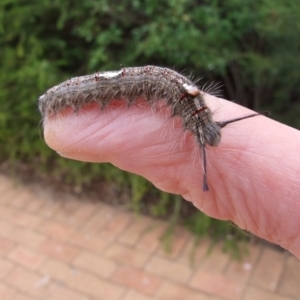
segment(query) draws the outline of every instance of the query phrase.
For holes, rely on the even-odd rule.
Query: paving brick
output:
[[[90,203],[83,203],[72,212],[67,219],[67,222],[70,224],[75,224],[76,226],[80,225],[84,223],[94,215],[97,208],[97,204],[96,203],[92,203],[88,202]]]
[[[113,274],[117,267],[116,263],[112,260],[102,256],[98,255],[97,256],[86,251],[82,251],[78,256],[73,262],[73,265],[79,268],[81,268],[96,274],[104,278],[108,278],[109,277]]]
[[[252,274],[254,270],[255,264],[261,252],[261,248],[260,244],[250,244],[246,247],[248,247],[248,255],[246,252],[241,260],[239,260],[231,259],[231,260],[224,274],[227,277],[241,284],[246,284]]]
[[[76,232],[69,238],[68,242],[72,244],[76,245],[81,248],[89,250],[96,253],[101,253],[102,251],[110,242],[108,239],[104,238],[99,234],[95,233],[90,233],[79,231],[77,232]]]
[[[216,296],[222,297],[222,298],[231,300],[240,299],[241,293],[243,292],[244,286],[237,282],[228,278],[224,275],[217,272],[215,273],[207,271],[202,270],[198,270],[194,275],[189,283],[191,287],[210,294]]]
[[[54,238],[64,240],[68,240],[68,239],[74,232],[74,228],[72,227],[55,220],[48,220],[42,224],[39,228],[39,232]]]
[[[32,296],[37,297],[43,294],[43,286],[42,286],[38,284],[42,278],[42,276],[40,276],[31,271],[26,270],[20,267],[18,267],[12,272],[7,276],[6,281],[9,285],[21,291],[26,294],[28,294]]]
[[[80,281],[82,276],[82,272],[75,267],[73,267],[69,265],[64,262],[53,259],[49,259],[40,269],[40,270],[44,275],[55,279],[60,281],[70,287],[76,286],[77,282],[79,282]]]
[[[1,184],[1,181],[0,184],[0,188],[1,196],[0,200],[1,204],[5,204],[10,201],[12,193],[13,195],[14,193],[14,191],[17,186],[17,184],[16,183],[12,183],[12,181],[9,181],[8,184]]]
[[[16,297],[12,300],[35,300],[33,298],[22,294],[20,294],[16,295]]]
[[[187,244],[177,261],[185,265],[187,265],[194,269],[204,260],[207,258],[210,245],[211,241],[209,239],[203,238],[198,242],[197,244],[195,239],[191,239]]]
[[[24,228],[14,227],[10,232],[7,238],[16,243],[19,243],[30,248],[34,248],[36,247],[45,240],[45,236],[35,232],[30,229]]]
[[[17,209],[0,205],[0,218],[8,222],[19,226],[23,226],[29,228],[35,228],[39,224],[42,222],[42,218],[39,217],[19,210],[20,209]]]
[[[21,190],[17,189],[18,192],[12,196],[11,200],[8,202],[6,202],[8,205],[12,207],[21,209],[25,207],[30,201],[33,195],[29,192],[28,188],[27,188],[22,185],[21,184],[20,189]]]
[[[17,294],[17,292],[13,289],[9,287],[8,286],[1,283],[0,284],[0,299],[7,300],[13,300],[17,299],[15,298]]]
[[[69,194],[65,194],[57,196],[62,198],[58,201],[59,203],[59,209],[58,209],[53,217],[56,220],[62,222],[66,224],[71,224],[71,222],[70,218],[75,211],[80,207],[80,203],[78,199],[70,196]]]
[[[188,241],[191,237],[191,236],[187,231],[187,230],[183,228],[177,227],[171,234],[170,232],[170,237],[167,238],[167,240],[165,239],[162,240],[162,245],[160,249],[159,254],[160,256],[173,259],[177,259],[182,252],[184,247],[188,242]]]
[[[151,297],[146,296],[140,293],[133,290],[129,290],[124,297],[121,298],[121,300],[153,300],[153,298]]]
[[[5,238],[6,238],[11,241],[11,236],[13,231],[15,230],[16,226],[5,221],[2,221],[0,218],[0,237]]]
[[[1,203],[10,206],[18,208],[23,208],[28,202],[32,196],[32,195],[22,184],[18,183],[15,183],[10,186],[11,188],[6,191],[6,192],[2,194],[2,199]]]
[[[60,283],[52,283],[43,294],[43,298],[40,299],[43,300],[89,300],[89,297],[75,291],[69,289],[65,287]]]
[[[13,188],[13,181],[7,176],[0,174],[0,191],[1,195],[6,195],[4,194],[8,191],[12,188]],[[0,200],[0,202],[2,202],[4,198],[5,197],[1,197]]]
[[[261,287],[274,292],[278,285],[280,278],[282,274],[285,261],[285,257],[277,250],[270,248],[265,247],[263,250],[251,280],[252,283],[259,287]]]
[[[187,266],[185,266],[176,262],[169,261],[169,260],[158,257],[154,257],[146,266],[146,270],[150,272],[175,281],[180,283],[184,283],[187,282],[190,277],[192,273],[192,270]]]
[[[44,202],[43,199],[36,197],[31,197],[29,202],[28,202],[24,208],[25,211],[32,213],[39,213],[37,212],[42,211],[45,204],[45,200]]]
[[[14,243],[6,238],[0,237],[0,256],[3,256],[11,250],[14,245]]]
[[[74,287],[73,288],[93,297],[101,299],[108,299],[112,300],[119,299],[119,298],[124,291],[125,290],[121,287],[108,281],[106,281],[91,275],[84,275],[86,276],[82,276],[82,280]]]
[[[16,182],[10,181],[7,185],[6,187],[3,187],[3,191],[1,193],[1,204],[8,204],[9,206],[9,203],[15,195],[21,194],[24,189],[20,186],[20,184]]]
[[[38,250],[42,253],[50,257],[55,258],[56,258],[63,261],[70,262],[79,254],[79,252],[78,248],[63,242],[49,239],[43,242],[39,245]]]
[[[113,217],[103,228],[100,232],[103,237],[110,239],[115,239],[119,234],[123,232],[128,225],[132,220],[133,216],[132,214],[127,212],[121,211],[122,212],[117,212]]]
[[[224,300],[224,298],[215,296],[212,296],[208,299],[211,300]],[[253,298],[253,300],[254,300],[254,299]],[[255,298],[255,300],[256,300],[256,299]],[[257,298],[257,300],[258,300],[258,299]],[[259,300],[260,300],[260,299],[259,298]]]
[[[46,260],[46,256],[25,247],[21,245],[16,247],[9,253],[8,258],[16,263],[28,268],[34,270],[38,269],[41,264]]]
[[[138,250],[144,251],[148,253],[153,253],[160,245],[160,239],[165,231],[167,227],[167,223],[163,222],[156,221],[148,230],[144,232],[142,237],[138,242],[136,248]]]
[[[165,281],[161,286],[158,291],[156,298],[162,300],[180,300],[184,299],[193,300],[211,300],[211,298],[203,293],[196,291],[195,290],[178,284],[175,284],[171,282]]]
[[[298,259],[291,255],[287,258],[286,264],[281,279],[279,286],[279,289],[278,289],[281,294],[288,296],[293,297],[296,299],[300,299],[300,262]]]
[[[205,257],[205,258],[199,266],[202,270],[206,270],[210,271],[212,270],[215,272],[222,272],[229,263],[230,259],[230,255],[229,254],[224,252],[222,248],[223,248],[223,244],[221,243],[219,244],[213,245],[211,250]]]
[[[135,245],[138,241],[142,234],[153,224],[153,220],[147,217],[135,216],[134,216],[132,221],[131,223],[124,231],[120,236],[119,239],[122,243],[130,245]]]
[[[105,253],[105,255],[121,263],[126,264],[137,267],[140,267],[144,265],[149,256],[148,254],[141,251],[138,251],[127,246],[118,243],[114,243],[108,247],[104,253]]]
[[[246,290],[244,296],[243,300],[252,300],[256,299],[261,300],[259,299],[266,300],[293,300],[289,297],[282,296],[269,292],[268,292],[258,288],[249,286]],[[299,294],[298,297],[294,299],[299,299]]]
[[[61,205],[59,201],[56,201],[52,199],[44,199],[42,198],[44,205],[41,210],[39,210],[38,214],[43,217],[46,218],[54,218],[55,216],[59,211],[61,207]]]
[[[150,296],[155,294],[161,283],[161,279],[154,275],[136,268],[130,267],[124,267],[119,268],[112,276],[112,280],[120,284],[129,288]]]
[[[4,278],[13,270],[14,266],[12,263],[2,258],[0,258],[0,279],[3,279]]]
[[[79,291],[84,294],[97,298],[102,299],[118,299],[123,292],[123,288],[119,287],[119,286],[107,281],[75,268],[72,268],[61,262],[54,260],[49,260],[41,269],[41,271],[48,276],[53,277],[61,281],[68,286],[75,290]]]
[[[22,228],[13,224],[11,224],[5,221],[0,220],[0,236],[9,240],[12,242],[19,243],[23,243],[31,247],[34,247],[45,239],[45,237],[39,234],[34,232],[30,229],[24,228]]]
[[[88,222],[86,222],[82,228],[82,231],[89,233],[99,233],[99,232],[109,221],[113,219],[115,212],[113,208],[108,206],[109,205],[101,204],[98,208],[98,209],[97,213],[92,216]]]

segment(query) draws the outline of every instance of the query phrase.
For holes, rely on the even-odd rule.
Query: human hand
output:
[[[101,113],[97,104],[87,105],[75,115],[69,108],[53,116],[45,119],[44,132],[46,143],[61,155],[73,159],[92,162],[109,162],[124,170],[142,175],[163,191],[181,195],[205,213],[215,218],[232,221],[240,227],[287,249],[300,259],[300,157],[298,153],[300,148],[300,132],[292,128],[262,116],[244,120],[229,125],[222,129],[222,140],[218,147],[207,147],[207,163],[209,192],[203,192],[202,187],[203,170],[201,152],[191,132],[183,132],[180,118],[170,118],[170,109],[161,107],[155,113],[146,103],[138,102],[128,109],[125,102],[115,101]],[[222,121],[250,114],[249,110],[233,103],[206,94],[205,101],[214,113],[214,120]]]

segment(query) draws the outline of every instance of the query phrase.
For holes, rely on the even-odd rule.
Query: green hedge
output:
[[[61,159],[46,146],[41,136],[40,117],[37,108],[37,98],[48,88],[67,78],[99,71],[119,69],[120,65],[133,66],[151,64],[170,67],[186,73],[192,71],[196,78],[200,76],[209,81],[216,80],[224,83],[224,96],[256,110],[270,110],[274,118],[299,128],[300,62],[299,56],[300,46],[300,3],[296,0],[217,0],[213,1],[173,0],[121,0],[87,0],[83,1],[55,0],[24,1],[19,0],[2,0],[0,4],[0,59],[1,63],[0,82],[0,144],[0,160],[14,162],[22,161],[33,166],[38,165],[40,170],[71,184],[89,184],[94,180],[103,178],[130,185],[133,191],[133,204],[141,205],[140,200],[143,194],[152,188],[144,179],[126,174],[108,165],[87,164]],[[153,208],[153,213],[163,215],[175,202],[168,196],[161,194],[161,199]],[[222,232],[227,226],[220,222],[210,221],[203,216],[205,231]],[[189,227],[198,228],[199,216],[193,221],[189,220]]]

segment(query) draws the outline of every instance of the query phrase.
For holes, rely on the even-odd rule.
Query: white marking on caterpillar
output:
[[[160,100],[164,100],[167,106],[171,106],[172,110],[172,116],[181,116],[183,129],[191,131],[195,137],[202,151],[203,165],[203,190],[208,191],[207,179],[206,156],[205,148],[207,144],[211,146],[217,146],[221,138],[221,129],[229,123],[258,115],[258,113],[235,119],[222,122],[215,122],[212,117],[212,113],[205,103],[203,96],[203,92],[192,82],[184,76],[170,69],[153,66],[123,68],[119,71],[98,72],[94,74],[90,75],[73,78],[51,88],[43,95],[39,97],[38,101],[39,109],[43,117],[54,114],[67,107],[73,107],[76,112],[86,104],[97,102],[104,108],[113,100],[120,99],[124,99],[130,105],[134,103],[138,98],[144,97],[149,103]]]
[[[200,92],[198,88],[193,85],[183,84],[183,86],[187,91],[190,95],[196,96],[200,94]]]
[[[122,69],[121,71],[110,71],[102,73],[98,73],[98,76],[99,78],[102,77],[107,79],[116,77],[122,73]]]

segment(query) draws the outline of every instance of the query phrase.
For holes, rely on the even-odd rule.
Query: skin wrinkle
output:
[[[253,214],[253,211],[249,213],[252,218],[253,222],[255,222],[257,227],[258,232],[262,235],[264,231],[265,232],[268,239],[269,239],[273,236],[272,235],[269,229],[270,229],[271,224],[272,224],[266,216],[268,216],[268,210],[267,210],[263,201],[261,201],[259,202],[260,206],[253,206],[255,207],[256,213]]]
[[[85,137],[83,136],[80,140],[79,138],[75,144],[74,142],[71,146],[70,144],[70,148],[74,149],[75,148],[79,145],[83,144],[87,141],[92,137],[94,136],[92,135],[96,135],[96,130],[93,132],[94,131],[90,132],[89,131],[89,136],[85,136]],[[107,156],[107,160],[109,160],[109,156]],[[65,154],[66,154],[70,151],[66,151]],[[91,128],[91,126],[88,127]],[[104,137],[105,139],[105,136]]]
[[[300,230],[300,225],[298,225],[298,228],[293,231],[296,233],[292,234],[288,241],[283,241],[283,243],[281,243],[282,247],[286,248],[287,249],[299,249],[300,245],[299,239],[298,237]],[[299,244],[299,246],[296,245]]]
[[[227,168],[226,167],[226,171],[224,171],[218,170],[218,174],[219,180],[216,181],[222,183],[222,187],[220,187],[221,190],[225,190],[224,191],[222,194],[222,199],[235,199],[239,199],[240,195],[237,195],[237,193],[240,193],[240,185],[236,183],[238,182],[236,181],[231,181],[229,185],[227,181],[226,180],[227,176],[226,175],[234,168],[230,168],[229,172]],[[229,202],[233,207],[234,205],[233,204],[234,202]],[[230,212],[231,216],[233,216],[234,215],[232,211]],[[230,172],[233,173],[237,173],[235,172]],[[222,201],[218,201],[216,202],[220,202]],[[222,200],[223,203],[224,200]],[[231,166],[233,165],[232,163]]]
[[[248,150],[246,147],[239,151],[234,150],[235,155],[231,155],[234,157],[238,157],[230,164],[230,167],[228,171],[225,172],[234,174],[234,177],[236,177],[237,181],[229,183],[231,184],[235,184],[237,190],[241,188],[241,186],[247,187],[245,186],[249,187],[248,189],[244,188],[244,190],[251,190],[251,186],[249,186],[250,181],[248,179],[247,175],[249,170],[252,169],[253,164],[249,162],[249,159],[252,159],[248,152]],[[246,171],[248,172],[239,174],[236,170],[248,170]],[[228,156],[229,155],[231,153],[227,152]],[[255,162],[257,160],[255,159],[254,159]]]
[[[183,198],[190,202],[191,202],[190,198],[191,196],[188,189],[187,189],[185,185],[183,185],[182,185],[182,181],[180,179],[179,181],[180,185],[184,187],[182,187],[182,191],[181,194]],[[189,173],[187,169],[186,168],[183,174],[183,177],[186,178],[189,176]]]
[[[235,160],[238,161],[238,159]],[[259,197],[256,198],[259,199]],[[271,236],[270,233],[269,236]],[[249,212],[249,209],[248,210]],[[253,218],[254,218],[254,217],[253,216]],[[254,223],[254,222],[253,221],[253,223]],[[247,225],[247,227],[248,227],[248,226]],[[273,238],[273,237],[272,236],[272,238]]]
[[[246,219],[242,213],[242,215],[238,214],[237,216],[238,224],[240,224],[241,227],[245,229],[247,228],[251,228],[251,224],[256,224],[256,227],[258,227],[257,224],[257,222],[255,218],[253,213],[248,204],[248,202],[243,202],[243,210],[240,211],[247,212],[248,214]],[[240,205],[242,205],[241,203]]]
[[[238,213],[239,209],[236,205],[235,206],[233,202],[229,201],[226,205],[228,217],[229,220],[233,220],[234,218],[234,216],[238,216],[239,215]],[[227,189],[228,194],[231,192]],[[236,191],[240,193],[240,191],[238,190]],[[240,202],[239,205],[240,207]]]
[[[224,202],[224,199],[239,199],[240,197],[241,192],[238,186],[236,189],[232,188],[230,189],[228,185],[226,184],[224,184],[225,195],[227,195],[227,197],[224,197],[223,195],[223,201],[221,202]],[[227,219],[233,220],[236,215],[237,217],[237,210],[236,205],[234,201],[227,201],[226,206],[227,208],[229,204],[231,209],[228,209],[227,215],[228,215]],[[222,182],[226,182],[225,180]],[[218,201],[216,202],[220,202],[222,201]],[[234,185],[236,184],[234,183],[233,183]]]
[[[89,122],[85,122],[87,126],[83,130],[89,133],[88,135],[84,135],[85,139],[80,139],[68,146],[70,147],[62,152],[64,156],[67,156],[68,152],[69,154],[70,152],[68,149],[76,149],[77,145],[79,145],[90,139],[92,138],[90,137],[96,136],[100,129],[96,127],[94,128],[94,123],[93,125],[92,121],[97,119],[98,110],[95,114],[95,111],[93,111],[93,117],[92,119],[89,114],[89,118]],[[109,123],[105,123],[101,128],[102,132],[102,139],[104,138],[110,137],[111,133],[112,132],[106,132],[108,133],[104,134],[107,127],[109,127]],[[106,155],[103,161],[101,162],[107,162],[111,159],[110,155]],[[79,112],[77,113],[84,114],[90,112],[86,109]],[[59,114],[58,114],[56,116],[59,121],[59,117],[64,117]],[[72,114],[68,114],[68,117],[72,117],[73,118]],[[119,118],[116,115],[114,119],[115,119]],[[59,131],[63,128],[59,128],[58,132],[61,132]],[[91,132],[91,128],[95,129]],[[97,108],[100,105],[96,104]]]
[[[286,236],[285,235],[286,240],[283,240],[281,244],[284,247],[288,249],[299,249],[300,247],[299,235],[300,229],[300,224],[296,225],[294,220],[292,228],[294,229]],[[295,220],[297,219],[297,213],[299,210],[300,209],[296,210],[292,209],[292,213],[291,214],[290,219]],[[284,226],[287,224],[283,224]],[[296,246],[298,243],[298,247]],[[295,245],[295,247],[292,246]],[[296,216],[293,216],[294,215]]]
[[[76,148],[76,146],[81,144],[86,140],[90,139],[90,136],[93,135],[94,132],[90,132],[89,130],[89,135],[83,135],[83,139],[81,140],[77,140],[76,143],[73,143],[66,148],[61,151],[60,152],[60,153],[64,153],[66,156],[69,152],[67,148],[72,149]],[[63,118],[70,117],[70,114],[72,118],[72,113],[69,109],[65,109],[67,110],[60,112],[62,113],[57,114],[54,116],[52,116],[52,120],[50,121],[55,121],[57,125],[59,124],[60,120],[63,120]],[[60,126],[57,126],[58,128],[57,127],[56,133],[58,132],[59,135],[59,132],[64,128],[60,128]],[[91,127],[92,126],[88,126],[86,129],[87,132]],[[80,113],[84,113],[84,111],[80,111]],[[87,125],[91,125],[89,124],[88,124]],[[81,134],[82,136],[82,133]]]
[[[255,234],[259,236],[260,237],[267,239],[267,238],[263,233],[263,228],[264,230],[268,227],[264,226],[263,227],[259,224],[261,224],[261,220],[260,216],[262,211],[259,206],[254,206],[252,209],[248,204],[250,203],[246,200],[243,211],[246,211],[247,213],[240,216],[242,217],[238,218],[237,224],[243,229],[247,230],[248,231],[252,228],[251,232],[253,229],[253,224],[256,227]],[[247,215],[247,218],[244,218],[244,215]],[[268,232],[268,231],[269,230],[265,231]]]
[[[199,209],[204,211],[209,208],[209,210],[213,210],[215,214],[211,214],[212,217],[217,218],[224,220],[228,220],[230,216],[224,216],[220,217],[219,211],[220,211],[219,207],[219,203],[221,205],[222,204],[223,206],[224,196],[229,193],[226,190],[226,185],[224,185],[224,181],[222,179],[220,180],[215,180],[215,184],[211,184],[211,187],[209,193],[210,193],[212,198],[217,200],[212,203],[206,198],[207,198],[205,194],[204,193],[203,199],[199,199],[198,202],[196,198],[193,202],[193,200],[191,200],[195,206]],[[222,189],[223,191],[221,195],[219,193],[220,187],[218,186],[219,182],[222,184]],[[217,174],[219,174],[221,179],[223,177],[219,171],[220,170],[217,170]],[[198,204],[199,200],[200,201],[201,205]],[[213,209],[210,208],[213,204]],[[208,177],[209,175],[211,173],[208,173]]]
[[[269,225],[264,227],[263,226],[264,230],[265,231],[261,230],[260,231],[261,236],[266,236],[267,238],[267,240],[277,240],[277,243],[280,245],[280,241],[278,240],[277,239],[277,235],[278,237],[277,229],[275,233],[274,231],[275,228],[270,221],[268,224]],[[259,227],[258,229],[260,229]]]
[[[268,210],[266,209],[264,201],[260,201],[259,200],[260,198],[260,196],[255,189],[251,192],[253,193],[252,198],[257,199],[259,202],[259,205],[254,205],[252,211],[249,209],[249,204],[248,206],[248,213],[250,217],[252,220],[252,224],[256,224],[257,230],[259,232],[261,228],[265,228],[263,229],[267,230],[268,226],[265,226],[264,221],[266,221],[266,220],[265,216],[268,215]],[[251,201],[249,198],[249,201],[246,201],[247,204],[251,203],[249,202]],[[255,211],[254,213],[253,211],[254,209]]]

